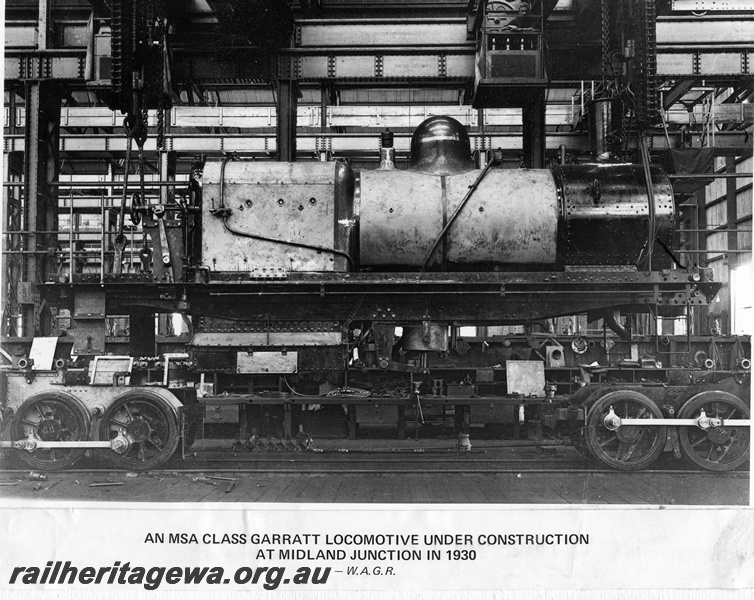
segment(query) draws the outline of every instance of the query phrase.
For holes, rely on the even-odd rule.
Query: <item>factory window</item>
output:
[[[737,335],[754,333],[754,313],[752,309],[752,294],[753,290],[752,282],[754,273],[752,271],[752,263],[751,262],[731,270],[731,293],[732,333]]]

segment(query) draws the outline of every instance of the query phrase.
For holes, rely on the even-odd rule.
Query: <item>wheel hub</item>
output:
[[[148,439],[151,432],[151,426],[144,418],[137,416],[127,425],[127,433],[132,442],[142,442]]]
[[[708,429],[707,432],[708,439],[715,444],[723,444],[727,442],[732,436],[732,428],[725,426],[723,427],[716,427]]]
[[[631,444],[637,441],[640,437],[641,432],[639,427],[633,426],[622,426],[616,430],[616,435],[619,441],[623,443]]]
[[[40,439],[44,441],[54,441],[59,439],[62,430],[61,423],[53,418],[47,417],[40,421],[37,427],[37,431],[36,432]]]

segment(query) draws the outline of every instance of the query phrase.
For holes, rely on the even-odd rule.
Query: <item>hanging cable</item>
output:
[[[646,138],[640,137],[640,146],[646,189],[647,187],[648,211],[648,235],[647,242],[645,246],[646,252],[647,270],[652,271],[652,259],[656,235],[656,211],[654,193],[652,182],[650,166],[650,158]],[[641,261],[641,257],[637,263]]]

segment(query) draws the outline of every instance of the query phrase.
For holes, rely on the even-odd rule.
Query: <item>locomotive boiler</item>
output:
[[[393,165],[390,134],[383,136],[381,168],[374,170],[355,170],[343,162],[328,163],[210,162],[204,166],[202,194],[202,261],[213,271],[273,270],[283,272],[410,271],[561,270],[576,266],[634,266],[659,246],[670,247],[674,213],[671,185],[665,173],[653,164],[646,175],[641,164],[556,165],[549,169],[494,169],[494,159],[483,169],[475,169],[471,162],[469,137],[464,127],[452,118],[437,116],[424,121],[412,136],[410,168],[398,171]],[[663,252],[655,257],[654,268],[670,266],[670,257]]]
[[[132,219],[144,235],[138,263],[127,265],[123,252],[97,272],[56,276],[41,290],[49,304],[70,312],[72,344],[58,349],[52,366],[36,369],[25,359],[6,372],[5,445],[36,468],[67,468],[88,449],[103,448],[120,468],[152,469],[190,447],[201,426],[229,427],[245,451],[308,449],[310,428],[355,439],[376,427],[395,427],[399,438],[434,423],[469,446],[469,434],[489,429],[496,437],[565,440],[611,467],[628,470],[648,467],[665,449],[708,470],[733,470],[748,460],[749,376],[746,349],[739,341],[719,350],[713,339],[688,336],[680,346],[657,333],[636,335],[629,315],[681,316],[709,303],[720,289],[710,269],[686,266],[673,254],[675,209],[669,178],[644,152],[641,164],[556,164],[547,169],[503,168],[501,155],[493,152],[482,169],[473,166],[468,135],[460,122],[433,116],[414,131],[408,169],[397,169],[390,133],[382,135],[379,169],[355,169],[343,161],[290,163],[224,158],[196,164],[187,189],[176,187],[174,203],[132,206]],[[180,314],[190,325],[187,345],[155,357],[154,314]],[[553,329],[551,318],[581,314],[605,323],[601,337]],[[121,342],[107,336],[107,315],[130,315],[130,337]],[[463,325],[478,328],[462,336]]]

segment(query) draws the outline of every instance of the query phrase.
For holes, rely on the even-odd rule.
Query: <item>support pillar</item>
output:
[[[4,277],[3,286],[0,290],[0,298],[2,305],[0,312],[0,335],[4,337],[16,337],[20,335],[19,324],[20,308],[18,294],[18,285],[20,281],[23,267],[21,255],[8,253],[21,251],[22,247],[21,236],[17,234],[2,236],[2,247],[3,253],[1,266]],[[21,192],[23,185],[23,155],[19,152],[13,152],[4,154],[3,170],[4,174],[3,181],[7,183],[16,182],[18,185],[4,187],[4,206],[3,221],[0,225],[6,233],[18,232],[22,231],[22,205]],[[15,114],[15,107],[10,111]],[[12,91],[11,96],[16,97]]]
[[[24,250],[36,252],[25,255],[22,279],[19,286],[19,299],[22,304],[22,327],[24,336],[49,335],[52,329],[51,314],[41,301],[34,286],[44,282],[48,274],[55,271],[55,257],[52,253],[57,249],[57,234],[35,232],[53,232],[58,230],[57,209],[58,205],[57,188],[52,185],[59,175],[59,135],[61,99],[60,90],[54,82],[44,81],[28,81],[26,85],[25,95],[26,113],[24,177],[24,209],[23,229],[31,235],[24,236]]]
[[[277,126],[276,131],[277,153],[277,160],[283,162],[293,162],[296,158],[296,130],[297,118],[298,84],[296,80],[290,79],[280,79],[277,85]]]
[[[730,271],[737,267],[739,254],[736,252],[738,249],[738,241],[737,222],[738,218],[737,209],[737,199],[738,179],[729,177],[726,181],[727,226],[728,232],[727,248],[731,251],[728,256],[728,262]],[[728,156],[726,159],[726,173],[736,173],[736,157]]]
[[[522,115],[523,123],[523,156],[525,168],[540,169],[545,168],[546,130],[546,91],[537,93],[527,105],[523,107]]]

